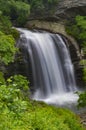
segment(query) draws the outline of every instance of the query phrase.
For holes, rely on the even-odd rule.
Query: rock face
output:
[[[59,2],[57,6],[57,10],[55,14],[55,16],[57,16],[63,19],[68,18],[74,17],[79,14],[80,15],[86,15],[86,0],[59,0]]]
[[[42,19],[41,21],[39,20],[31,20],[30,22],[29,20],[26,26],[26,28],[31,29],[36,29],[41,30],[39,29],[44,30],[46,30],[53,33],[58,33],[63,35],[68,38],[71,42],[72,45],[73,43],[73,45],[76,49],[77,54],[79,57],[79,51],[78,53],[79,49],[77,42],[73,39],[75,38],[73,38],[67,34],[65,30],[65,26],[63,22],[59,21],[61,22],[44,21]]]

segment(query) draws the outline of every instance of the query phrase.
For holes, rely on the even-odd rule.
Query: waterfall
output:
[[[73,66],[68,49],[62,38],[59,34],[54,34],[43,31],[41,32],[34,32],[23,29],[18,29],[21,33],[20,39],[18,43],[19,48],[20,47],[23,46],[25,49],[26,51],[24,52],[25,54],[27,50],[28,57],[28,54],[30,58],[29,59],[31,63],[32,72],[33,82],[33,88],[34,92],[32,95],[32,97],[36,100],[41,100],[50,103],[63,104],[63,102],[68,102],[66,101],[72,102],[76,100],[77,100],[77,96],[73,93],[78,90],[77,89],[75,81]],[[28,71],[29,67],[28,69],[27,67],[27,73]]]

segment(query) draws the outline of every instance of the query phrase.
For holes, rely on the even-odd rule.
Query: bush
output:
[[[80,124],[79,123],[79,119],[73,113],[66,109],[57,108],[50,106],[47,105],[41,102],[37,103],[39,102],[28,100],[30,99],[25,97],[27,97],[25,93],[27,92],[28,94],[28,82],[25,77],[24,77],[20,75],[16,75],[9,78],[5,81],[3,76],[1,72],[0,74],[0,78],[1,76],[0,83],[0,130],[84,130]],[[29,97],[29,94],[28,95]]]
[[[30,0],[31,9],[31,13],[33,13],[35,17],[35,14],[37,16],[41,16],[39,15],[45,16],[47,13],[48,16],[55,12],[55,9],[58,2],[58,0],[32,0],[31,2]]]
[[[13,19],[16,23],[16,25],[21,26],[23,26],[26,22],[30,13],[30,5],[20,1],[15,1],[17,2],[10,3],[11,14],[10,14],[12,21]]]
[[[17,50],[14,45],[15,43],[15,42],[14,38],[10,35],[5,35],[4,33],[0,32],[0,62],[5,62],[3,63],[7,64],[11,62],[13,62],[14,58],[14,55]]]
[[[86,16],[76,16],[76,18],[74,20],[67,23],[66,28],[67,33],[71,35],[78,41],[79,45],[85,49],[86,47]]]
[[[0,31],[4,32],[5,34],[9,34],[11,30],[12,26],[12,24],[9,18],[10,17],[4,16],[3,16],[1,12],[0,17]]]
[[[86,107],[86,91],[82,93],[78,93],[79,97],[78,104],[78,108],[82,107]]]
[[[20,38],[20,33],[14,28],[12,28],[10,34],[15,38],[13,39],[18,40],[19,36]]]
[[[19,1],[21,0],[14,1],[16,0],[10,0],[4,1],[6,0],[0,0],[0,12],[1,10],[3,15],[8,17],[8,15],[14,24],[15,25],[16,24],[18,26],[24,26],[24,24],[25,24],[28,17],[30,13],[30,5],[26,2],[24,1],[23,3],[23,0]]]
[[[18,114],[25,111],[27,108],[28,104],[27,100],[25,100],[26,98],[24,94],[24,90],[26,93],[26,89],[28,93],[28,91],[29,87],[28,89],[28,82],[25,77],[24,77],[21,75],[17,75],[13,76],[11,78],[7,79],[7,81],[3,83],[1,79],[0,90],[0,112],[2,112],[6,109],[7,110],[8,108],[8,110],[13,112],[17,114]]]
[[[4,16],[3,17],[2,13],[1,11],[0,18],[0,31],[1,31],[6,34],[8,35],[9,34],[13,36],[16,41],[18,39],[20,35],[18,31],[14,28],[12,28],[12,24],[9,18],[10,17]]]

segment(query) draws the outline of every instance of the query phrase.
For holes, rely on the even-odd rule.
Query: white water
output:
[[[50,104],[52,104],[63,105],[68,104],[68,105],[73,103],[75,104],[78,98],[79,97],[75,94],[73,93],[77,91],[74,74],[73,65],[71,61],[70,55],[66,46],[61,36],[57,34],[53,34],[45,32],[39,33],[41,32],[32,32],[27,30],[21,29],[18,30],[21,32],[22,32],[19,44],[19,46],[23,45],[27,50],[28,54],[30,55],[30,59],[32,67],[33,82],[34,94],[32,95],[33,99],[46,102]]]

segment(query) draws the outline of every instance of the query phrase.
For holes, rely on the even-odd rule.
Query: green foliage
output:
[[[80,65],[85,66],[86,66],[86,59],[83,59],[80,61]]]
[[[12,26],[11,21],[10,23],[9,17],[5,16],[4,17],[1,13],[0,18],[0,31],[4,32],[5,34],[9,34],[11,30]]]
[[[14,47],[15,42],[13,37],[10,35],[5,35],[4,33],[0,32],[0,62],[5,62],[3,63],[7,64],[11,62],[14,60],[14,55],[17,49]]]
[[[80,46],[84,48],[85,51],[86,49],[86,16],[76,16],[75,20],[73,21],[68,22],[66,28],[67,33],[73,36],[74,38],[75,36],[75,39],[79,42]]]
[[[22,90],[26,90],[27,89],[28,91],[28,82],[25,77],[24,77],[20,75],[15,75],[17,76],[14,76],[6,80],[8,81],[4,82],[4,85],[2,81],[1,80],[2,84],[0,86],[0,113],[4,111],[4,109],[9,109],[9,111],[13,111],[14,113],[19,114],[25,110],[27,109],[28,102],[25,100],[23,99],[26,99],[24,95]],[[21,90],[20,88],[21,86]]]
[[[79,119],[72,113],[68,110],[55,108],[45,105],[45,107],[40,106],[42,107],[35,106],[35,109],[33,109],[33,106],[32,106],[27,109],[32,109],[23,113],[21,111],[21,115],[19,111],[18,116],[14,113],[13,112],[12,110],[10,113],[8,109],[5,109],[5,111],[1,113],[0,118],[1,116],[0,121],[0,129],[3,130],[3,128],[7,130],[16,130],[14,129],[19,130],[84,130],[80,124],[79,123]]]
[[[19,26],[23,26],[25,23],[30,13],[30,6],[31,5],[27,4],[27,2],[20,0],[15,1],[17,0],[10,0],[4,1],[6,0],[0,0],[0,9],[3,15],[5,16],[9,16],[14,23],[15,24]]]
[[[79,97],[78,104],[78,108],[82,107],[86,107],[86,91],[82,93],[78,93]]]
[[[27,90],[28,90],[28,82],[26,78],[27,77],[25,77],[21,75],[14,75],[16,76],[11,76],[8,80],[7,78],[7,83],[10,84],[15,84],[15,87],[20,89],[24,91]]]
[[[12,24],[9,18],[10,17],[4,16],[3,16],[1,12],[0,17],[0,31],[4,32],[3,33],[12,35],[15,39],[15,40],[19,38],[19,32],[14,28],[12,28]]]
[[[11,1],[10,6],[11,11],[10,15],[12,20],[16,20],[16,22],[18,25],[19,26],[23,26],[27,20],[28,17],[30,13],[30,8],[29,4],[27,4],[23,2],[19,1],[16,1],[12,3]]]
[[[8,16],[9,16],[10,13],[9,2],[13,0],[5,0],[7,1],[3,0],[0,0],[0,10],[2,11],[3,15]]]
[[[3,84],[5,84],[5,81],[4,76],[2,72],[0,72],[0,85]]]
[[[80,33],[78,37],[82,42],[83,46],[82,44],[83,48],[86,44],[86,16],[82,17],[84,16],[77,16],[76,19],[78,29],[79,27]]]
[[[73,113],[66,109],[57,108],[50,106],[47,105],[41,102],[31,101],[30,101],[28,97],[27,99],[25,93],[26,89],[28,93],[28,82],[25,77],[24,77],[21,75],[16,75],[9,78],[5,81],[3,77],[2,73],[0,73],[1,80],[0,85],[0,130],[84,130],[80,124],[79,125],[79,120]],[[29,97],[29,94],[28,95]]]
[[[43,1],[41,0],[32,0],[31,3],[31,10],[33,13],[34,11],[36,15],[36,13],[40,15],[41,14],[43,13],[44,9]]]
[[[85,83],[86,81],[86,59],[84,59],[80,61],[80,64],[83,68],[83,79]]]
[[[58,2],[58,0],[0,0],[0,11],[3,13],[1,14],[8,17],[9,16],[13,24],[17,26],[24,26],[26,22],[27,21],[30,14],[30,10],[31,10],[31,14],[38,16],[41,16],[39,15],[43,16],[48,15],[48,16],[54,13]]]
[[[19,129],[23,130],[24,124],[24,123],[21,118],[21,117],[23,118],[24,115],[26,111],[27,111],[29,106],[28,104],[29,100],[26,100],[26,97],[25,99],[21,89],[20,90],[20,85],[18,89],[18,86],[20,83],[21,87],[21,88],[26,90],[26,89],[25,85],[26,86],[27,86],[28,82],[25,77],[24,77],[20,75],[16,75],[16,76],[9,78],[5,83],[4,81],[4,85],[2,81],[0,82],[0,130],[16,130],[14,129],[19,130]],[[23,128],[22,126],[23,123]],[[17,77],[17,81],[16,79]],[[24,87],[25,87],[24,89],[23,87]],[[18,125],[18,129],[17,127]],[[2,85],[1,83],[2,82]]]
[[[34,0],[30,1],[31,8],[31,12],[35,15],[35,13],[37,17],[37,15],[41,16],[39,15],[44,15],[48,13],[48,15],[53,13],[55,10],[55,8],[58,2],[58,0]]]
[[[46,105],[46,106],[41,108],[37,108],[36,107],[35,112],[33,116],[33,112],[31,116],[33,121],[31,122],[33,127],[32,128],[36,130],[75,130],[79,129],[77,130],[82,130],[82,128],[78,123],[78,121],[76,121],[76,118],[74,114],[68,110],[57,108],[51,107]]]
[[[11,28],[10,34],[14,37],[15,41],[16,40],[19,38],[20,34],[15,28]]]
[[[86,83],[86,68],[84,68],[83,71],[83,79]]]
[[[78,101],[78,108],[82,107],[86,107],[86,91],[85,91],[81,93],[78,93],[79,98]],[[83,60],[80,62],[81,66],[82,64],[84,68],[83,69],[83,79],[85,83],[86,81],[86,60]]]
[[[84,30],[86,30],[86,16],[76,16],[76,18],[77,26]]]
[[[28,88],[28,83],[29,83],[26,78],[26,77],[21,76],[23,75],[19,75],[17,76],[16,74],[15,76],[11,76],[7,81],[7,82],[9,85],[12,84],[16,87],[14,88],[20,89],[22,91],[24,98],[26,97],[27,98],[29,93]],[[21,82],[20,83],[20,81],[21,81]]]

